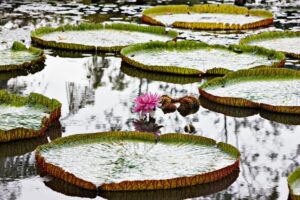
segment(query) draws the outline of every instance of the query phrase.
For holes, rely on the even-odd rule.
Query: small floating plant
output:
[[[258,46],[282,52],[283,53],[290,57],[296,58],[300,58],[300,31],[298,32],[285,31],[281,32],[277,31],[272,31],[274,32],[263,32],[255,35],[251,35],[247,37],[242,39],[239,44],[245,45]]]
[[[221,78],[216,78],[201,85],[199,91],[202,96],[214,102],[221,104],[238,107],[261,108],[270,111],[292,114],[300,114],[300,100],[299,102],[300,95],[298,91],[300,86],[300,75],[299,71],[287,69],[268,69],[263,69],[241,70],[237,72],[227,74],[227,75]]]
[[[300,198],[300,168],[298,168],[288,176],[288,186],[290,194],[291,199],[294,200],[299,200]]]
[[[285,58],[284,54],[272,50],[268,50],[263,48],[240,45],[231,45],[227,47],[219,45],[209,45],[203,42],[187,41],[173,42],[175,41],[167,42],[156,42],[158,41],[141,44],[131,45],[121,50],[121,54],[122,60],[130,65],[143,70],[157,72],[162,72],[171,74],[190,75],[198,75],[202,74],[213,75],[223,75],[230,72],[245,69],[261,67],[282,67],[285,62]]]
[[[152,41],[163,41],[165,42],[173,39],[177,37],[177,33],[174,31],[166,31],[166,29],[162,27],[150,26],[145,26],[130,24],[119,23],[99,24],[93,24],[83,23],[78,25],[67,25],[56,28],[48,27],[43,27],[36,30],[31,33],[31,38],[34,43],[45,47],[68,50],[87,51],[101,51],[116,52],[129,45],[138,43],[142,43]]]
[[[205,137],[179,134],[161,134],[159,143],[154,143],[155,138],[154,134],[135,132],[103,132],[101,133],[74,135],[58,139],[48,144],[38,147],[36,151],[36,161],[41,170],[55,177],[82,188],[90,190],[121,191],[167,189],[183,187],[213,182],[224,178],[238,169],[239,165],[240,153],[235,147],[221,142],[217,143],[213,140]]]
[[[43,135],[47,129],[50,123],[56,121],[60,116],[61,108],[61,104],[57,100],[51,99],[39,94],[33,93],[26,97],[24,97],[17,95],[11,94],[5,91],[1,90],[0,91],[0,142],[5,142],[22,139],[31,138],[37,137]]]
[[[264,10],[250,9],[244,7],[240,7],[232,5],[220,4],[216,5],[212,4],[204,4],[200,5],[195,5],[190,7],[186,5],[178,5],[158,6],[148,9],[143,12],[142,20],[153,25],[170,26],[178,28],[196,29],[215,30],[236,30],[251,29],[260,27],[267,26],[273,23],[273,13]]]
[[[13,44],[11,49],[6,49],[0,50],[0,72],[7,72],[19,70],[26,70],[30,69],[37,68],[43,64],[45,60],[44,52],[42,50],[32,47],[27,48],[24,44],[16,41]]]

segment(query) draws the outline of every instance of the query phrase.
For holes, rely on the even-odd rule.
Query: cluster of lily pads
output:
[[[123,63],[122,71],[130,75],[155,79],[162,79],[168,82],[184,83],[197,82],[201,76],[212,75],[223,75],[201,85],[199,89],[201,96],[213,102],[229,106],[262,109],[274,112],[292,114],[300,114],[300,105],[298,89],[300,85],[300,73],[294,70],[276,69],[284,66],[286,57],[300,58],[300,36],[300,32],[266,32],[244,38],[239,45],[222,46],[193,41],[177,41],[178,33],[165,27],[205,30],[241,30],[267,26],[273,23],[273,14],[267,11],[243,8],[230,5],[205,5],[185,6],[159,6],[145,10],[142,16],[143,21],[156,26],[151,26],[117,23],[68,25],[55,28],[43,27],[32,32],[31,37],[33,44],[44,47],[74,51],[91,51],[120,52]],[[154,135],[138,132],[108,132],[104,133],[75,135],[58,139],[51,143],[38,147],[36,153],[36,162],[42,170],[55,177],[87,190],[114,191],[169,189],[213,182],[224,178],[237,171],[239,167],[240,153],[235,147],[204,137],[180,134],[162,134],[157,143],[152,142],[157,139]],[[23,97],[0,91],[0,105],[9,115],[1,122],[0,142],[33,137],[43,134],[51,121],[59,118],[61,105],[58,101],[36,94]],[[0,50],[0,56],[7,58],[0,61],[0,72],[32,67],[44,61],[45,57],[42,50],[31,47],[15,42],[11,50]],[[192,105],[199,109],[198,101],[188,97],[175,100],[167,97],[149,97],[147,95],[137,99],[136,112],[147,112],[157,106],[157,101],[152,98],[163,100],[163,109],[175,111],[179,109],[174,104],[178,103],[184,107]],[[300,173],[297,171],[289,177],[289,186],[292,192],[292,198],[299,195]]]

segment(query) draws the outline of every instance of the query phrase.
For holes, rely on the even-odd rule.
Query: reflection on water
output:
[[[47,58],[44,69],[33,74],[12,77],[0,82],[0,87],[16,93],[25,94],[32,92],[38,92],[61,101],[63,105],[61,122],[64,131],[63,136],[79,133],[115,130],[135,130],[131,120],[139,117],[132,113],[133,101],[141,93],[154,92],[176,98],[188,95],[198,96],[198,86],[206,79],[198,79],[182,84],[174,79],[163,75],[158,79],[146,73],[141,76],[136,75],[121,69],[121,59],[115,54],[103,54],[93,55],[47,50]],[[184,132],[184,127],[188,124],[193,124],[198,135],[210,137],[219,141],[225,141],[239,148],[242,152],[240,173],[235,183],[223,190],[197,199],[287,199],[288,193],[286,177],[300,163],[299,126],[286,124],[298,124],[278,120],[278,115],[267,117],[263,113],[257,114],[250,112],[236,117],[228,112],[228,117],[217,110],[213,111],[200,107],[199,111],[186,117],[182,116],[177,112],[170,114],[165,114],[158,108],[155,114],[156,123],[164,126],[159,129],[161,133],[174,132]],[[30,43],[30,31],[39,26],[50,25],[54,26],[69,23],[75,24],[80,21],[109,20],[122,20],[139,22],[140,11],[150,5],[176,3],[181,4],[187,2],[182,0],[164,1],[117,1],[87,1],[73,0],[53,1],[8,0],[0,2],[0,49],[7,47],[15,40],[24,40],[26,44]],[[33,150],[38,142],[30,140],[30,146],[15,152],[13,150],[25,145],[14,146],[6,144],[0,150],[0,199],[31,199],[37,196],[43,196],[43,199],[75,199],[51,190],[42,183],[44,179],[37,176],[34,165]],[[254,1],[249,6],[267,8],[276,13],[275,27],[296,30],[300,27],[299,0],[292,0],[281,1],[277,0],[266,0],[262,6],[260,0]],[[184,29],[183,37],[212,42],[225,43],[236,43],[237,39],[245,35],[246,30],[236,33],[217,35],[211,32],[192,32]],[[299,60],[288,60],[287,67],[294,68],[299,68]],[[190,4],[205,2],[200,0],[192,0]],[[106,199],[115,197],[102,194]],[[50,136],[51,140],[59,135]],[[141,196],[146,193],[137,193]],[[266,29],[274,29],[273,26]]]
[[[34,156],[34,151],[37,146],[47,143],[61,136],[61,126],[59,122],[55,122],[50,125],[44,136],[26,140],[23,140],[0,144],[0,188],[1,192],[0,195],[0,199],[17,199],[21,195],[22,191],[22,187],[19,183],[20,180],[33,178],[38,175],[35,163]]]

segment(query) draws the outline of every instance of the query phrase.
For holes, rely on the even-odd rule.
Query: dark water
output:
[[[300,142],[299,138],[300,126],[291,124],[300,124],[300,116],[286,116],[246,109],[234,109],[220,106],[201,100],[202,107],[195,113],[184,117],[177,112],[165,115],[160,109],[155,112],[156,124],[165,126],[160,129],[162,133],[175,132],[183,132],[186,125],[192,123],[196,130],[196,134],[213,138],[219,141],[227,142],[239,148],[242,154],[240,172],[219,182],[200,187],[154,192],[116,193],[103,192],[98,197],[92,192],[84,191],[54,179],[40,176],[35,166],[34,155],[35,147],[59,137],[78,133],[95,132],[114,130],[135,130],[132,121],[139,117],[131,111],[133,104],[133,99],[143,92],[155,92],[176,97],[187,95],[199,96],[197,88],[205,79],[196,78],[190,79],[164,75],[157,75],[134,70],[122,65],[119,56],[114,54],[83,54],[58,51],[46,50],[47,56],[45,67],[34,71],[0,75],[0,88],[22,94],[37,92],[59,100],[63,104],[60,124],[55,124],[49,129],[47,136],[30,140],[4,144],[0,144],[0,199],[41,199],[45,200],[56,199],[104,198],[115,199],[180,199],[185,198],[208,199],[287,199],[288,192],[286,176],[300,164]],[[25,41],[26,44],[30,44],[30,31],[38,27],[48,25],[75,24],[83,21],[92,22],[115,21],[124,21],[140,23],[139,17],[142,10],[153,5],[162,4],[182,4],[187,2],[182,0],[162,1],[131,0],[127,1],[95,1],[81,1],[77,0],[53,1],[49,0],[39,1],[20,0],[0,1],[0,48],[6,48],[15,40]],[[228,44],[237,43],[239,38],[253,32],[280,29],[300,30],[300,0],[272,1],[267,0],[262,2],[258,1],[246,4],[251,7],[265,8],[274,12],[276,16],[275,26],[248,32],[247,31],[224,33],[180,31],[183,37],[214,43]],[[296,60],[288,60],[286,67],[299,69],[300,62]],[[206,1],[191,0],[189,4],[201,3]],[[214,3],[222,1],[207,1],[209,3]],[[185,84],[171,83],[178,81]],[[234,1],[224,1],[229,4]]]

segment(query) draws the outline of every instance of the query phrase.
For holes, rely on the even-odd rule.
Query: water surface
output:
[[[116,130],[135,130],[132,121],[139,116],[132,113],[133,101],[139,94],[147,92],[155,92],[176,97],[181,97],[185,95],[198,96],[197,87],[205,80],[201,80],[197,83],[183,85],[150,80],[143,78],[129,76],[120,71],[121,61],[118,55],[112,54],[83,54],[46,50],[47,58],[44,69],[36,73],[0,81],[0,88],[21,94],[28,94],[32,92],[38,92],[51,98],[55,98],[62,102],[62,115],[61,122],[63,127],[60,133],[64,136],[80,133]],[[288,199],[287,175],[300,165],[299,125],[287,125],[264,119],[257,115],[242,118],[226,116],[200,107],[197,113],[183,117],[177,112],[165,115],[159,108],[155,113],[156,123],[165,126],[160,129],[162,133],[173,132],[179,132],[184,133],[184,126],[191,123],[195,126],[196,134],[208,137],[234,145],[241,150],[241,171],[237,180],[226,189],[213,194],[203,196],[199,195],[196,199],[206,200],[215,199],[256,199],[261,200],[272,199]],[[153,5],[164,4],[185,4],[184,0],[161,1],[113,1],[109,0],[101,1],[93,1],[66,0],[60,1],[46,0],[42,2],[33,0],[0,1],[0,48],[9,48],[14,40],[24,40],[26,44],[30,45],[30,31],[41,26],[54,26],[84,22],[118,21],[123,20],[129,22],[140,22],[141,11]],[[78,197],[71,197],[59,192],[54,191],[45,185],[44,181],[49,181],[48,177],[40,177],[35,165],[33,146],[27,152],[21,151],[17,154],[5,154],[0,157],[0,199],[9,200],[31,200],[42,195],[44,200],[51,200],[55,199],[66,200],[83,199]],[[226,44],[238,43],[240,38],[255,32],[278,29],[300,30],[300,12],[298,0],[280,1],[266,0],[264,4],[259,1],[247,4],[253,8],[265,8],[275,13],[275,26],[257,30],[233,32],[197,32],[189,30],[179,30],[183,33],[182,37],[211,43]],[[288,59],[286,67],[297,69],[300,65],[299,60]],[[55,137],[46,136],[46,143]],[[203,1],[194,0],[189,3],[202,3]],[[225,3],[233,3],[233,0],[226,0]],[[208,1],[208,3],[214,3],[222,1]],[[8,149],[7,145],[2,148]]]

